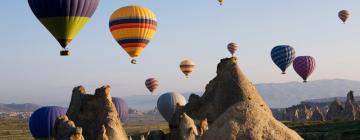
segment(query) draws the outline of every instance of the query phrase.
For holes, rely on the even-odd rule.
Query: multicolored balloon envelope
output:
[[[159,85],[159,81],[154,78],[150,78],[145,81],[145,85],[150,92],[153,93],[155,89],[156,90],[157,89]]]
[[[341,10],[340,12],[339,10],[338,16],[344,24],[345,24],[345,23],[349,17],[350,15],[349,11],[345,10]]]
[[[178,105],[183,106],[186,104],[186,100],[184,96],[180,94],[172,92],[169,92],[164,94],[159,97],[157,103],[157,107],[160,113],[168,123],[171,123],[174,115],[175,114],[177,113]]]
[[[218,0],[219,4],[222,5],[223,5],[224,1],[225,0]]]
[[[28,0],[31,9],[35,15],[40,21],[49,31],[56,39],[64,49],[65,49],[83,27],[89,20],[95,11],[98,5],[99,0]],[[63,56],[69,54],[68,50],[64,50],[59,53]]]
[[[127,104],[124,99],[117,97],[112,97],[112,100],[113,104],[114,104],[119,116],[118,116],[122,123],[126,123],[127,122],[129,118],[128,111],[129,109]]]
[[[290,66],[293,61],[295,57],[295,52],[294,48],[288,45],[281,45],[274,47],[271,51],[271,57],[274,63],[281,69],[282,73],[282,74],[286,74],[286,69]]]
[[[67,110],[66,108],[55,106],[45,106],[47,107],[42,107],[38,109],[34,112],[32,114],[29,121],[29,125],[30,131],[33,137],[37,139],[46,138],[50,138],[52,133],[53,127],[54,129],[55,122],[58,117],[66,114]]]
[[[181,70],[188,79],[188,76],[190,76],[192,72],[195,65],[194,64],[191,60],[183,60],[180,64],[180,68]]]
[[[227,47],[228,51],[230,52],[233,57],[238,48],[238,45],[236,43],[232,42],[228,44]]]
[[[145,7],[139,6],[127,6],[118,9],[112,14],[109,23],[110,30],[114,38],[118,43],[128,54],[132,59],[131,63],[135,64],[137,62],[134,58],[138,57],[156,33],[157,25],[156,15],[149,9]]]
[[[312,56],[300,56],[296,57],[293,63],[293,67],[296,72],[304,81],[304,83],[307,82],[307,78],[312,74],[315,69],[316,65],[315,60]]]

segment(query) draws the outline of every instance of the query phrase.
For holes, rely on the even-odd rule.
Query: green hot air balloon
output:
[[[28,0],[30,7],[34,14],[39,20],[49,31],[56,39],[60,44],[64,50],[60,52],[61,56],[65,56],[69,55],[69,51],[66,48],[68,45],[74,38],[77,34],[88,21],[95,11],[98,5],[99,0]]]

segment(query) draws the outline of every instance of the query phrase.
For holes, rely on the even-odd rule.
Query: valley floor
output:
[[[354,140],[360,140],[360,121],[354,121],[352,122],[283,122],[284,124],[298,132],[304,139],[309,140],[335,139]],[[147,115],[131,115],[129,120],[124,126],[126,130],[129,135],[133,135],[146,132],[150,130],[163,130],[168,133],[168,126],[166,122],[159,116]],[[28,128],[28,120],[24,120],[13,118],[8,119],[0,119],[0,140],[31,140],[33,139]]]

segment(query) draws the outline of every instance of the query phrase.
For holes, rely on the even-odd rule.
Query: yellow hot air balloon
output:
[[[143,50],[156,33],[157,25],[156,15],[149,9],[145,7],[139,6],[127,6],[118,9],[111,15],[109,23],[110,30],[114,38],[118,43],[128,54],[132,58],[131,63],[136,64],[135,58],[139,56]]]
[[[50,32],[56,39],[59,42],[63,49],[60,53],[61,56],[65,56],[69,55],[69,51],[65,49],[68,45],[74,38],[82,28],[89,20],[94,13],[98,5],[99,0],[28,0],[31,9],[35,15],[40,21]]]
[[[194,64],[191,60],[183,60],[180,64],[180,68],[183,73],[184,73],[187,78],[189,77],[187,76],[190,76],[192,72],[195,65]]]
[[[224,1],[225,0],[218,0],[219,4],[222,5],[223,5]]]

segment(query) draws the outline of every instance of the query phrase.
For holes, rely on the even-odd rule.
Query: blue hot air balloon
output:
[[[57,117],[61,116],[66,114],[67,109],[62,107],[54,106],[45,106],[47,107],[42,107],[37,110],[34,112],[32,114],[30,118],[29,125],[30,131],[33,137],[36,138],[50,138]]]
[[[295,58],[295,52],[294,48],[288,45],[281,45],[274,47],[271,51],[271,57],[274,63],[281,69],[282,73],[282,74],[286,74],[285,72],[286,70],[291,64]]]
[[[125,123],[127,122],[129,118],[128,111],[129,109],[127,104],[124,99],[117,97],[113,97],[112,100],[113,104],[114,104],[117,111],[119,115],[119,117],[121,121],[121,122]]]
[[[160,113],[164,118],[167,122],[171,123],[172,118],[176,111],[177,104],[181,105],[182,106],[186,104],[186,100],[184,96],[180,94],[172,92],[169,92],[164,94],[159,97],[157,103],[157,107]]]

